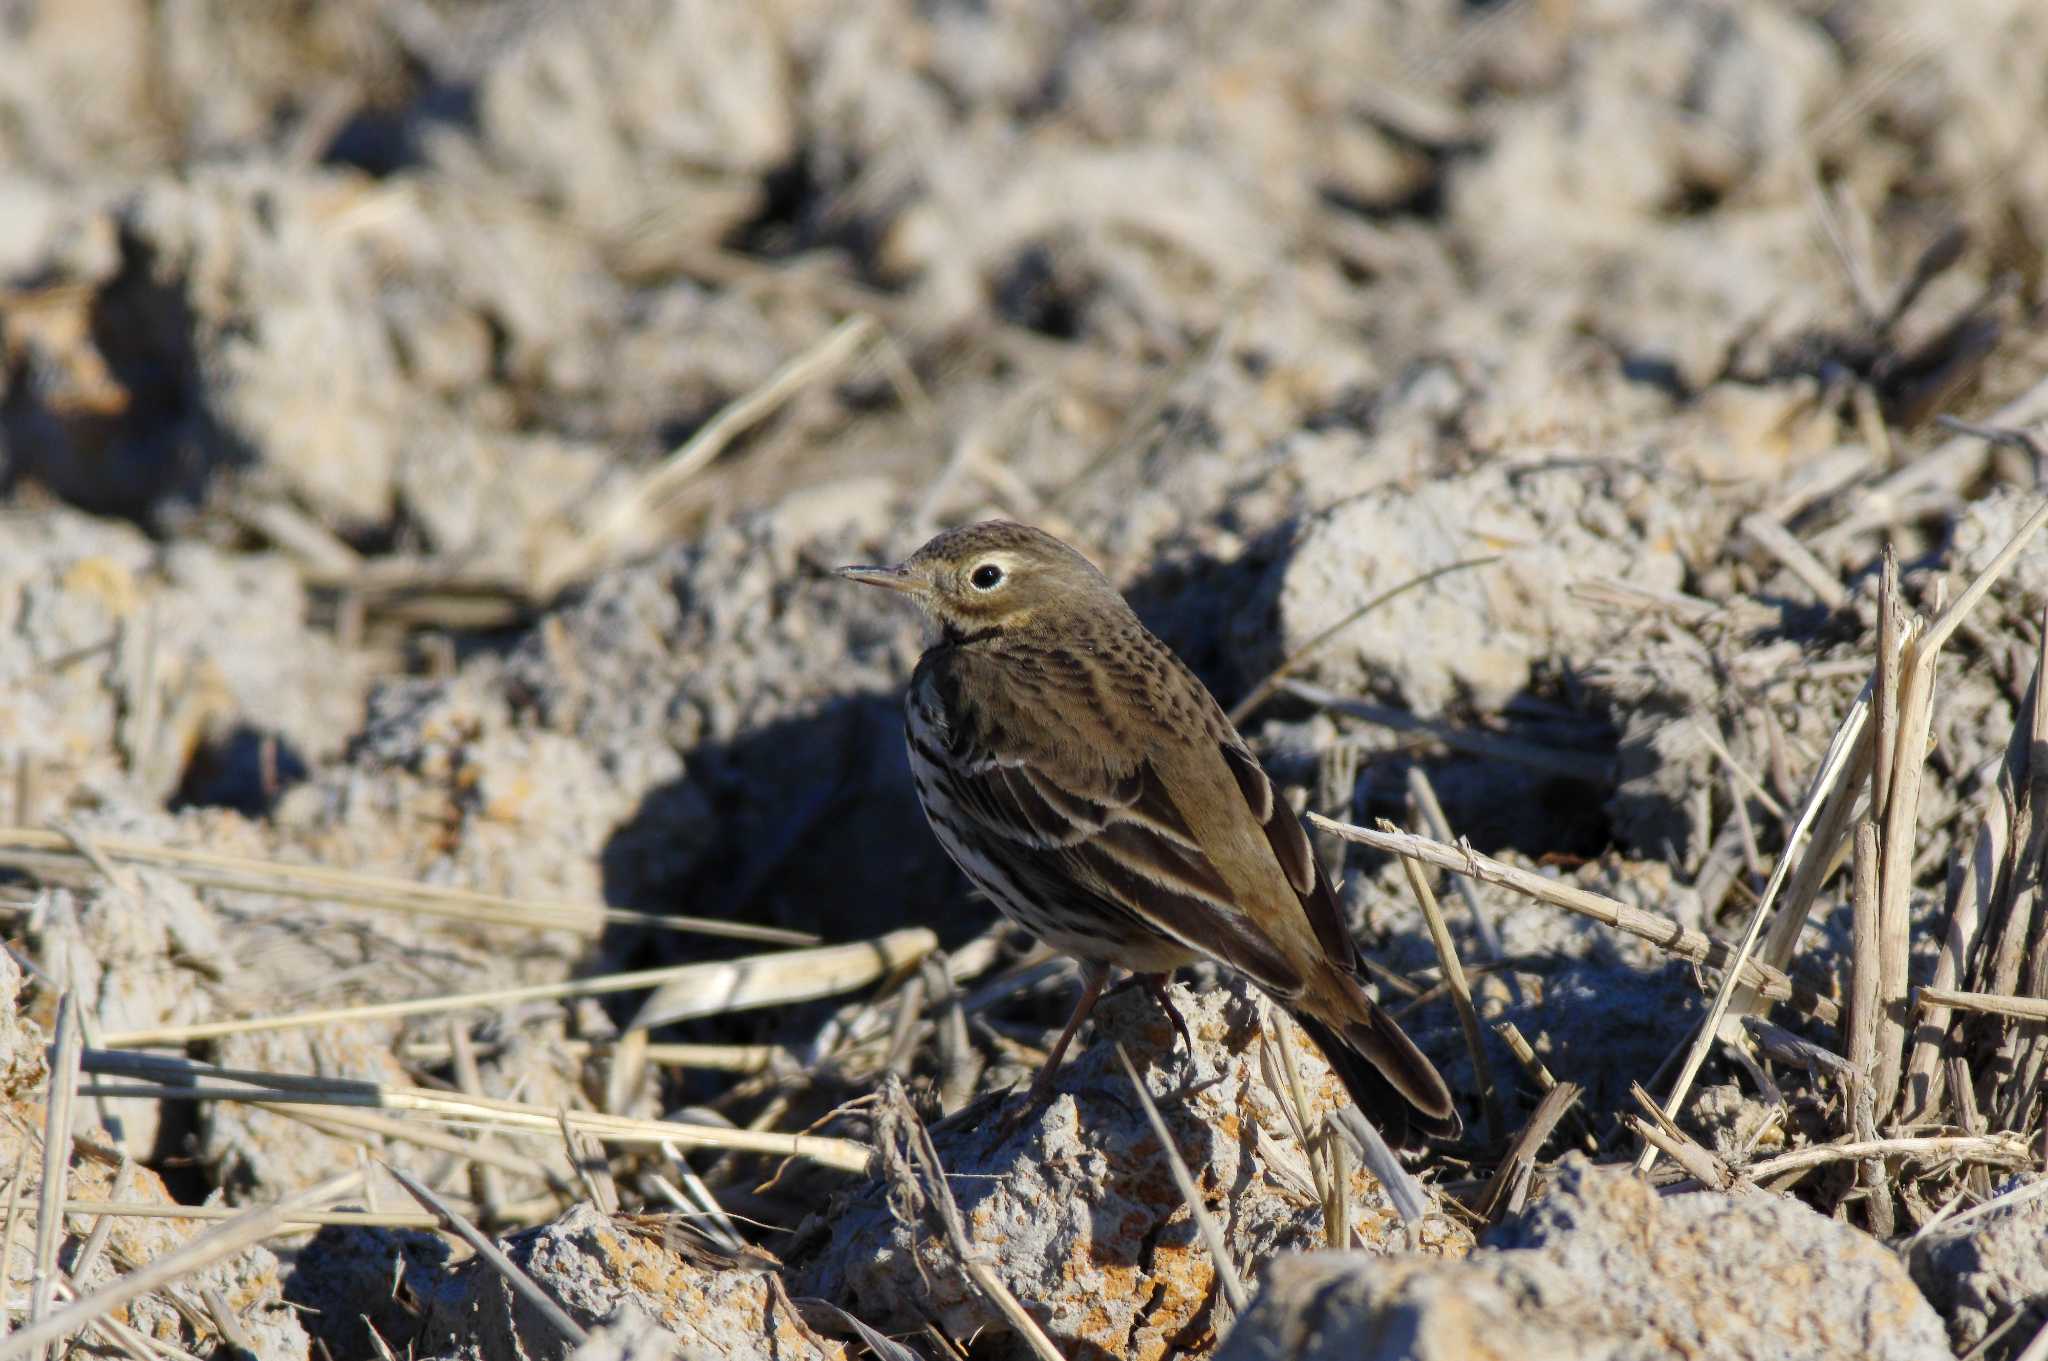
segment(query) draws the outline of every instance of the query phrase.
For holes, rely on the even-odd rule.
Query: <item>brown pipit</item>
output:
[[[1031,1088],[1034,1106],[1050,1097],[1053,1072],[1116,965],[1149,976],[1163,997],[1163,975],[1204,955],[1247,975],[1303,1024],[1359,1106],[1397,1147],[1421,1134],[1455,1135],[1460,1125],[1447,1088],[1431,1063],[1363,989],[1357,949],[1307,835],[1206,687],[1136,616],[1089,560],[1043,531],[1009,522],[987,522],[940,534],[897,567],[842,567],[842,577],[908,594],[939,624],[941,635],[915,668],[906,697],[909,761],[930,826],[953,859],[1008,917],[1084,966],[1082,997]]]

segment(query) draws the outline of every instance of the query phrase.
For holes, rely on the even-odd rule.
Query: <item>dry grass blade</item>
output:
[[[829,1301],[815,1297],[799,1297],[792,1302],[805,1312],[821,1314],[838,1326],[855,1334],[868,1349],[881,1361],[921,1361],[919,1355]]]
[[[596,905],[529,900],[378,875],[163,846],[118,838],[94,837],[91,844],[111,861],[161,869],[196,887],[335,901],[364,907],[475,922],[596,935],[608,924],[638,925],[769,943],[812,946],[818,938],[806,933],[711,919],[629,911]],[[31,828],[0,828],[0,865],[41,873],[77,868],[88,857],[70,836]]]
[[[1879,509],[1904,503],[1913,495],[1934,487],[1952,493],[1980,475],[1987,458],[1987,442],[1974,433],[1955,436],[1881,480],[1869,493]],[[2048,416],[2048,378],[2044,380],[1995,412],[1983,425],[1987,427],[2009,429],[2025,426]],[[1838,531],[1830,530],[1831,541]]]
[[[1463,969],[1438,902],[1417,860],[1404,857],[1401,862],[1411,890],[1420,906],[1440,960],[1444,979],[1456,1008],[1481,1094],[1489,1142],[1497,1143],[1505,1134],[1499,1097],[1486,1054],[1482,1027]],[[1382,829],[1392,830],[1392,824],[1382,822]]]
[[[1449,822],[1427,773],[1419,764],[1408,771],[1407,782],[1410,798],[1430,834],[1443,841],[1451,841],[1453,836]],[[1471,880],[1463,876],[1454,876],[1452,881],[1465,902],[1487,962],[1499,963],[1506,956],[1491,917]],[[1501,974],[1513,1002],[1518,1005],[1523,1001],[1522,989],[1513,969],[1507,969]]]
[[[937,1218],[957,1263],[1039,1361],[1064,1361],[1053,1343],[973,1244],[927,1129],[913,1108],[900,1079],[890,1075],[882,1084],[875,1107],[875,1131],[892,1211],[901,1222],[913,1224],[927,1207]]]
[[[68,1272],[74,1279],[86,1279],[103,1250],[114,1223],[112,1216],[102,1215],[95,1223],[85,1243],[74,1256]],[[134,1159],[124,1152],[110,1189],[111,1198],[118,1201],[127,1195],[136,1166]],[[75,1202],[68,1199],[65,1203],[65,1213],[79,1213],[73,1207]],[[0,1260],[4,1260],[4,1254],[0,1254]]]
[[[2034,1334],[2025,1347],[2015,1355],[2014,1361],[2048,1361],[2048,1323],[2044,1323]]]
[[[1783,819],[1786,812],[1757,776],[1744,767],[1727,747],[1715,725],[1695,718],[1691,725],[1701,741],[1740,787],[1764,806],[1774,818]]]
[[[120,1090],[120,1095],[245,1101],[262,1104],[384,1108],[420,1112],[489,1129],[560,1136],[558,1110],[508,1099],[395,1086],[360,1080],[259,1073],[218,1068],[171,1056],[135,1052],[87,1051],[81,1063],[86,1071],[140,1078],[163,1086]],[[872,1152],[862,1143],[831,1137],[650,1120],[586,1111],[567,1114],[572,1127],[612,1144],[656,1145],[671,1139],[678,1147],[716,1149],[803,1159],[853,1173],[866,1170]],[[466,1143],[458,1150],[473,1159],[491,1156],[489,1151]]]
[[[12,1253],[15,1229],[21,1207],[21,1190],[28,1168],[28,1159],[19,1157],[9,1179],[7,1202],[4,1220],[0,1220],[0,1336],[10,1326],[12,1319]]]
[[[1724,1020],[1732,1014],[1738,1017],[1749,1012],[1757,994],[1742,985],[1742,968],[1749,963],[1790,872],[1830,797],[1859,748],[1864,710],[1860,705],[1853,707],[1839,727],[1806,796],[1797,819],[1762,894],[1752,910],[1730,966],[1726,967],[1707,1014],[1690,1046],[1665,1105],[1654,1116],[1661,1122],[1676,1118],[1714,1042],[1721,1037]],[[1647,1141],[1635,1164],[1639,1172],[1649,1170],[1661,1144]]]
[[[1115,1045],[1116,1052],[1166,1158],[1169,1168],[1211,1257],[1217,1278],[1234,1314],[1241,1315],[1248,1306],[1249,1296],[1230,1256],[1223,1233],[1210,1213],[1151,1095],[1119,1040]]]
[[[103,1216],[106,1220],[125,1218],[155,1218],[200,1221],[223,1221],[244,1213],[244,1209],[228,1206],[186,1205],[167,1202],[114,1199],[68,1199],[63,1206],[66,1214]],[[375,1212],[366,1211],[308,1211],[296,1214],[288,1220],[288,1226],[295,1228],[313,1228],[332,1225],[407,1228],[434,1228],[438,1223],[436,1216],[422,1212]]]
[[[459,1089],[471,1095],[485,1095],[480,1065],[467,1026],[458,1022],[451,1022],[448,1027],[453,1070]],[[496,1226],[503,1222],[501,1208],[506,1199],[502,1169],[485,1162],[472,1163],[470,1174],[471,1185],[487,1223]],[[487,1142],[480,1138],[478,1144],[483,1147]]]
[[[499,1248],[464,1217],[457,1213],[432,1191],[401,1167],[386,1162],[386,1171],[426,1209],[439,1219],[443,1228],[459,1237],[504,1279],[510,1288],[530,1304],[574,1346],[580,1347],[588,1338],[588,1333]]]
[[[62,1208],[67,1193],[72,1141],[72,1113],[78,1089],[82,1040],[75,994],[66,989],[59,1001],[43,1141],[43,1160],[37,1219],[35,1262],[30,1298],[30,1323],[46,1318],[53,1300],[57,1274],[57,1253],[63,1234],[64,1216]]]
[[[296,1213],[324,1205],[361,1188],[364,1174],[352,1170],[268,1206],[246,1210],[199,1238],[117,1278],[104,1289],[85,1296],[0,1341],[0,1361],[12,1361],[29,1356],[48,1343],[80,1331],[129,1302],[287,1229]]]
[[[1879,914],[1882,973],[1874,1100],[1875,1115],[1882,1120],[1896,1100],[1903,1067],[1906,1032],[1911,888],[1915,877],[1920,784],[1930,737],[1936,664],[1943,646],[2048,520],[2048,501],[2041,503],[1983,569],[1923,633],[1904,642],[1896,710],[1896,738],[1883,816],[1879,894]]]
[[[620,1204],[616,1185],[601,1147],[592,1139],[576,1130],[571,1123],[567,1106],[557,1106],[557,1122],[570,1163],[583,1183],[587,1197],[599,1212],[609,1216],[619,1212]]]
[[[1799,938],[1821,888],[1837,867],[1837,857],[1849,833],[1850,820],[1874,762],[1870,718],[1873,687],[1868,682],[1855,700],[1836,735],[1835,743],[1850,742],[1850,757],[1826,795],[1796,869],[1783,892],[1783,901],[1758,952],[1761,963],[1783,970],[1797,953]],[[1746,993],[1738,997],[1738,1005],[1745,1013],[1754,1009],[1754,1000]],[[1830,766],[1836,746],[1831,743],[1830,753],[1822,767]]]
[[[1350,1137],[1359,1150],[1366,1168],[1382,1185],[1399,1216],[1411,1229],[1424,1221],[1429,1213],[1428,1201],[1420,1183],[1385,1142],[1377,1127],[1353,1104],[1347,1102],[1332,1112],[1328,1120]]]
[[[1279,1100],[1280,1108],[1308,1166],[1316,1198],[1325,1210],[1325,1245],[1335,1251],[1349,1246],[1350,1191],[1348,1169],[1339,1132],[1356,1141],[1379,1137],[1357,1110],[1339,1111],[1368,1129],[1366,1133],[1343,1127],[1337,1115],[1319,1120],[1314,1114],[1301,1075],[1292,1035],[1294,1023],[1268,1008],[1261,1033],[1259,1055],[1263,1081]],[[1392,1166],[1392,1179],[1380,1177],[1404,1221],[1420,1220],[1427,1208],[1420,1189],[1397,1163]]]
[[[732,961],[687,964],[470,993],[114,1033],[101,1037],[108,1047],[167,1046],[227,1035],[432,1014],[523,1002],[598,995],[673,984],[696,992],[677,999],[682,1015],[699,1016],[827,996],[864,985],[909,964],[936,948],[938,938],[926,928],[910,928],[864,943],[778,952]]]
[[[782,365],[759,386],[730,403],[660,463],[614,497],[586,531],[569,532],[535,570],[532,588],[535,599],[549,600],[566,587],[605,566],[645,547],[668,528],[668,508],[679,491],[722,453],[738,437],[762,421],[801,390],[850,364],[881,330],[870,316],[856,313],[810,348]]]
[[[1677,957],[1710,967],[1725,968],[1734,963],[1733,952],[1725,945],[1664,916],[1506,864],[1465,847],[1448,845],[1409,833],[1376,831],[1309,813],[1309,822],[1340,837],[1392,854],[1415,859],[1513,889],[1535,899],[1584,916],[1647,941]],[[1790,1003],[1807,1014],[1832,1024],[1840,1013],[1835,1001],[1771,968],[1749,959],[1736,968],[1737,975],[1761,996]]]
[[[1811,551],[1779,521],[1769,514],[1759,511],[1747,515],[1741,522],[1742,531],[1810,589],[1821,605],[1830,610],[1839,610],[1849,601],[1849,594],[1837,576],[1829,571]]]
[[[1253,686],[1227,714],[1233,726],[1239,726],[1269,698],[1289,676],[1338,635],[1373,611],[1405,594],[1447,575],[1496,563],[1502,560],[1502,554],[1493,554],[1443,565],[1417,575],[1374,596],[1310,638],[1285,657],[1275,669]]]
[[[1998,775],[1988,788],[1984,807],[1967,842],[1967,850],[1952,875],[1948,903],[1948,923],[1930,986],[1938,991],[1953,990],[1964,977],[1980,936],[2011,917],[2012,901],[2000,889],[2015,882],[2007,863],[2011,847],[2028,844],[2039,829],[2038,800],[2033,795],[2034,752],[2048,742],[2048,707],[2044,707],[2042,682],[2048,671],[2048,627],[2044,629],[2031,679],[2019,709],[2032,720],[2015,722]],[[1921,1121],[1938,1118],[1949,1043],[1950,1013],[1945,1006],[1926,1008],[1906,1070],[1906,1092],[1912,1103],[1907,1117]]]
[[[201,1293],[208,1315],[223,1340],[243,1354],[253,1356],[258,1354],[253,1338],[242,1325],[239,1317],[218,1287],[206,1286]]]
[[[731,1217],[718,1202],[711,1190],[687,1163],[681,1152],[672,1145],[664,1143],[661,1147],[662,1152],[668,1157],[683,1191],[694,1208],[701,1211],[706,1221],[703,1227],[710,1236],[728,1250],[737,1253],[745,1250],[746,1244]],[[658,1174],[654,1174],[657,1182],[662,1180]]]

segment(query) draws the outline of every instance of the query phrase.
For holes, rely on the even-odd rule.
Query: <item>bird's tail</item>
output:
[[[1447,1087],[1434,1066],[1393,1019],[1361,992],[1362,1017],[1335,1024],[1291,1007],[1290,1012],[1313,1040],[1357,1107],[1378,1127],[1386,1141],[1396,1149],[1418,1147],[1427,1137],[1456,1138],[1463,1126]]]

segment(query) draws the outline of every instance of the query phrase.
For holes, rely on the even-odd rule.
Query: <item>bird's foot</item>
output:
[[[1195,1056],[1195,1045],[1184,1017],[1171,995],[1169,975],[1165,973],[1134,973],[1117,985],[1113,992],[1134,986],[1143,988],[1153,997],[1172,1025],[1191,1058]]]

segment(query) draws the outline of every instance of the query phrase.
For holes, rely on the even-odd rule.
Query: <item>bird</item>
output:
[[[1443,1077],[1363,985],[1360,953],[1302,825],[1207,687],[1166,644],[1146,629],[1113,584],[1079,551],[1036,527],[996,519],[941,532],[896,566],[842,566],[840,578],[906,595],[937,625],[937,636],[914,667],[904,698],[909,761],[918,798],[939,842],[972,882],[1013,922],[1082,966],[1076,1007],[1034,1079],[1025,1110],[1039,1109],[1054,1096],[1054,1073],[1116,967],[1125,968],[1160,997],[1185,1040],[1185,1025],[1164,989],[1172,970],[1206,957],[1243,974],[1295,1018],[1322,1052],[1353,1102],[1395,1148],[1458,1135],[1462,1124]]]

